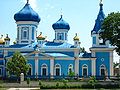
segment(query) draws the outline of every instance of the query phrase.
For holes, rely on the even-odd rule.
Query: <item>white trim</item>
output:
[[[88,77],[88,65],[87,64],[83,64],[82,67],[82,77],[83,75],[83,70],[84,68],[87,69],[87,75]],[[87,66],[87,67],[83,67],[86,66]]]
[[[69,69],[71,69],[73,73],[73,64],[69,64],[68,69],[68,75],[69,73]],[[71,67],[70,68],[70,66],[71,66]]]
[[[60,72],[60,77],[61,75],[61,66],[62,65],[58,64],[55,65],[55,70],[54,74],[56,77],[56,69],[59,68],[60,70],[59,74]],[[58,67],[56,67],[58,65],[60,66]]]
[[[43,76],[43,72],[42,74],[43,68],[47,69],[46,70],[46,77],[48,74],[48,68],[47,64],[43,63],[41,66],[41,76]],[[42,66],[45,65],[47,67],[45,67]]]
[[[114,75],[113,70],[113,52],[110,52],[110,63],[109,61],[110,65],[110,76],[113,76]]]

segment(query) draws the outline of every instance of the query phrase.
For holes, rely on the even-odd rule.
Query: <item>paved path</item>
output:
[[[11,89],[6,89],[9,90],[34,90],[39,88],[9,88]]]

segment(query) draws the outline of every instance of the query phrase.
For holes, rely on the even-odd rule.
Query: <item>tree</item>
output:
[[[26,58],[22,55],[21,54],[20,52],[15,52],[12,57],[12,58],[7,61],[7,71],[8,71],[10,75],[17,75],[15,76],[19,77],[21,73],[25,73],[23,74],[26,75],[29,69],[29,64],[28,66]]]
[[[111,45],[115,46],[115,49],[119,56],[120,54],[120,13],[119,12],[115,13],[113,12],[109,14],[105,19],[103,23],[101,28],[102,32],[100,33],[100,37],[104,39],[103,40],[107,41],[108,40],[109,40]]]

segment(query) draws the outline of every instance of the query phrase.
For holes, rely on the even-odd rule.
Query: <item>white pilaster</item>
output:
[[[79,58],[75,59],[75,75],[79,75],[79,59],[77,59]]]
[[[51,58],[50,61],[50,73],[53,78],[54,72],[54,58]]]
[[[110,76],[111,76],[115,75],[113,73],[113,52],[111,50],[110,55]]]
[[[35,76],[37,74],[38,76],[38,53],[36,53],[35,56]]]
[[[92,76],[95,76],[96,74],[96,61],[94,60],[92,60]]]

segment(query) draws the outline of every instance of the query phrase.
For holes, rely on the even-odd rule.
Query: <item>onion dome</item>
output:
[[[70,28],[69,24],[65,21],[63,19],[61,14],[61,17],[57,22],[52,25],[52,26],[54,30],[59,29],[65,29],[69,30]]]
[[[40,32],[40,34],[37,38],[37,40],[46,40],[44,39],[47,38],[42,36],[42,32]]]
[[[4,39],[6,41],[10,41],[10,39],[7,33],[6,36]]]
[[[3,36],[4,35],[1,35],[0,42],[0,44],[5,44],[5,42]]]
[[[99,31],[100,29],[101,31],[101,27],[103,22],[105,18],[105,15],[103,11],[103,7],[102,0],[101,0],[100,4],[98,5],[100,5],[100,9],[96,20],[95,23],[95,25],[92,31],[90,32],[93,33],[98,33]]]
[[[28,2],[28,0],[26,4],[18,13],[17,12],[14,16],[14,20],[15,18],[16,22],[19,21],[34,21],[39,23],[40,22],[40,18],[38,14],[33,10]]]
[[[77,32],[75,36],[73,39],[74,40],[78,40],[79,42],[80,38],[77,36]]]

